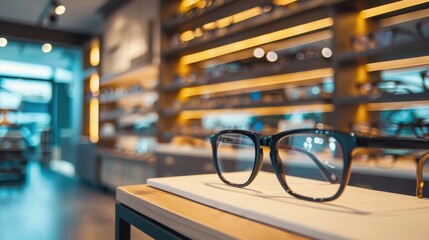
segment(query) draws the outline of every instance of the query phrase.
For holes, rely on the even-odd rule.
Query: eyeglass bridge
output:
[[[269,147],[271,144],[272,140],[272,136],[267,136],[265,137],[261,137],[260,140],[260,146],[265,146]]]

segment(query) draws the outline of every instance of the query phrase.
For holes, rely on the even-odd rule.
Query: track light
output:
[[[8,42],[6,38],[2,37],[0,37],[0,47],[5,47],[6,46]]]
[[[52,25],[56,23],[57,23],[58,19],[59,16],[65,13],[66,9],[66,7],[57,0],[50,0],[42,12],[39,18],[39,24],[42,25],[47,24]]]
[[[48,43],[46,43],[42,45],[42,50],[44,53],[48,53],[52,51],[52,45]]]
[[[61,15],[65,13],[66,9],[64,5],[60,4],[56,6],[54,11],[57,15]]]

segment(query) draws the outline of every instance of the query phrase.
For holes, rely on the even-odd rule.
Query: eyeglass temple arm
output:
[[[409,149],[429,149],[429,139],[403,138],[392,137],[368,136],[357,136],[356,140],[357,147],[363,147],[386,148]]]
[[[357,137],[357,146],[372,147],[396,148],[417,149],[429,149],[429,144],[429,140],[425,139],[410,139],[402,138],[380,137]],[[429,158],[429,150],[420,157],[417,163],[416,178],[416,195],[419,199],[423,197],[423,189],[424,185],[423,176],[423,167],[425,163]]]
[[[304,149],[299,148],[288,145],[279,145],[278,148],[292,150],[292,151],[296,151],[302,153],[306,155],[316,164],[323,174],[324,178],[331,183],[335,183],[338,182],[339,178],[338,176],[332,173],[322,165],[318,159],[311,153],[307,151]],[[227,136],[229,137],[221,136],[218,140],[225,143],[240,144],[254,145],[253,141],[245,139],[233,137]],[[261,143],[262,147],[266,145]]]

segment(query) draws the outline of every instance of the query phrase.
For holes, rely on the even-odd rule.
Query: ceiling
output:
[[[41,27],[51,29],[77,33],[92,34],[98,34],[101,30],[102,16],[99,9],[105,5],[110,0],[57,0],[66,7],[66,11],[63,15],[59,16],[57,22],[51,26],[44,25]],[[52,0],[0,0],[0,21],[23,24],[33,26],[38,26],[39,19],[47,5]]]

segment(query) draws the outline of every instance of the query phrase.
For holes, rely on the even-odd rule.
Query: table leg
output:
[[[122,218],[122,214],[120,212],[121,210],[116,205],[116,213],[115,232],[115,240],[130,240],[130,223],[129,223]]]

